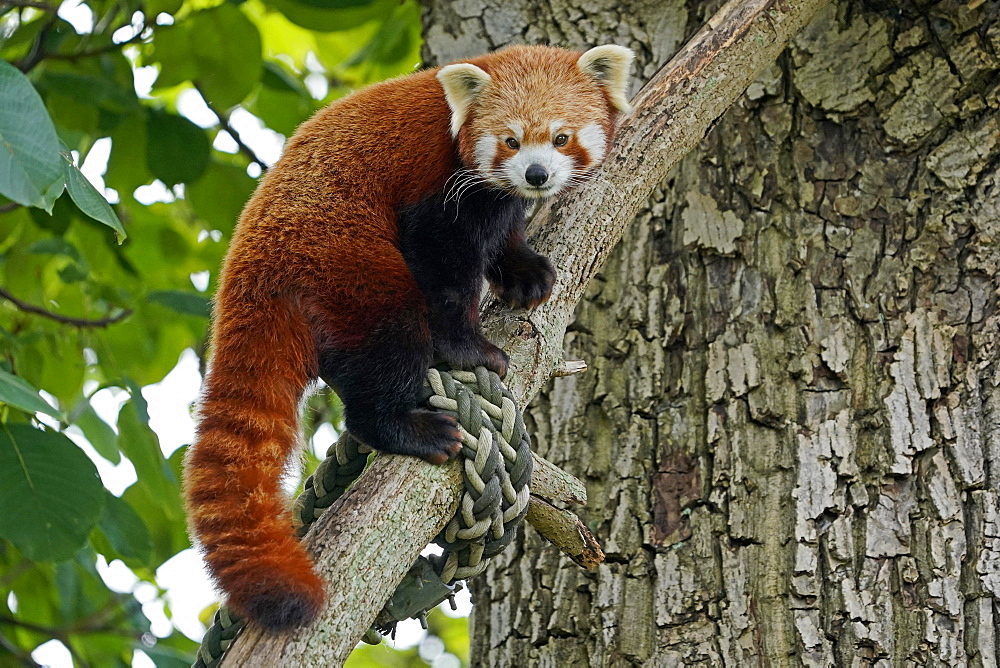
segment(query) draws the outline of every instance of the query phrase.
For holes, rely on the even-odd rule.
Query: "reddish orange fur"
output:
[[[303,546],[293,537],[292,519],[279,482],[299,444],[298,413],[305,388],[317,376],[317,350],[363,348],[370,333],[399,309],[423,309],[423,299],[399,250],[398,209],[441,191],[448,177],[459,167],[457,147],[449,132],[450,111],[433,68],[364,89],[321,110],[288,141],[283,158],[269,171],[242,214],[224,266],[214,311],[212,363],[204,388],[197,439],[190,449],[185,466],[185,490],[192,532],[200,542],[210,571],[238,614],[256,617],[262,592],[285,592],[305,602],[300,621],[312,619],[324,603],[323,587]],[[605,96],[574,64],[580,53],[540,47],[518,47],[470,60],[501,81],[530,76],[556,81],[565,94],[589,100],[610,138],[612,110]],[[457,138],[463,156],[472,151],[474,115],[502,114],[505,104],[530,113],[533,104],[550,115],[559,97],[533,94],[523,98],[485,99]]]

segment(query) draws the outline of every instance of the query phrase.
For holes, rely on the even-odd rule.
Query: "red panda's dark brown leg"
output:
[[[433,463],[442,463],[461,451],[460,436],[454,419],[441,413],[417,408],[418,394],[431,361],[429,336],[414,331],[413,322],[397,321],[386,324],[386,330],[373,335],[363,348],[353,351],[327,350],[320,353],[320,375],[337,393],[345,406],[345,426],[356,437],[371,447],[384,452],[422,457]]]
[[[524,201],[487,188],[475,187],[464,192],[459,201],[439,195],[407,208],[400,216],[401,242],[403,254],[426,301],[435,357],[454,367],[469,368],[482,365],[504,376],[509,363],[506,354],[481,334],[479,318],[479,299],[485,269],[492,258],[498,254],[512,228],[524,217]]]
[[[366,250],[379,261],[378,271],[363,272],[353,277],[365,297],[356,301],[357,312],[345,310],[344,285],[331,289],[330,295],[315,293],[305,298],[317,341],[320,377],[332,387],[344,403],[346,427],[352,434],[371,447],[384,452],[422,457],[433,463],[442,463],[461,451],[460,434],[453,418],[440,413],[418,408],[418,397],[432,358],[433,349],[424,300],[403,258],[394,246],[372,242]],[[345,340],[348,335],[356,337],[353,341]]]
[[[429,318],[432,330],[435,357],[453,367],[470,369],[480,365],[492,370],[502,377],[506,375],[509,363],[507,355],[483,335],[480,328],[479,311],[479,297],[481,277],[477,276],[477,280],[455,289],[439,293],[428,294]]]
[[[523,226],[519,224],[512,232],[504,249],[493,263],[487,267],[486,276],[494,293],[506,304],[514,308],[532,308],[544,302],[549,298],[556,276],[556,272],[547,258],[537,253],[528,246],[525,240]]]

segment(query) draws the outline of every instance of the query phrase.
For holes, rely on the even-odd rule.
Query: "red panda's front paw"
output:
[[[496,373],[502,378],[507,374],[509,363],[509,357],[501,349],[493,344],[480,334],[473,336],[458,337],[454,340],[440,339],[435,340],[436,353],[438,358],[453,368],[468,369],[483,366]]]
[[[495,294],[507,305],[513,308],[533,308],[547,301],[551,293],[556,277],[555,269],[546,257],[536,254],[531,257],[521,259],[518,263],[504,266],[495,280],[491,280],[491,286]]]
[[[441,465],[462,451],[461,435],[457,421],[451,416],[435,411],[416,409],[409,414],[410,423],[412,430],[412,451],[406,454],[414,454],[423,458],[433,464]]]

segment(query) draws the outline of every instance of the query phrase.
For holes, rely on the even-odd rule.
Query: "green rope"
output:
[[[220,663],[226,651],[244,627],[244,623],[225,607],[221,607],[214,615],[213,623],[206,633],[198,652],[196,661],[193,665],[199,668],[216,668]]]
[[[443,372],[432,368],[428,374],[428,381],[434,393],[426,402],[432,407],[455,415],[461,427],[463,444],[465,490],[458,511],[435,541],[445,549],[444,557],[434,561],[440,563],[439,576],[447,583],[477,575],[485,570],[488,559],[502,551],[512,540],[527,511],[532,461],[530,442],[521,415],[511,395],[498,376],[482,367],[475,370]]]
[[[377,617],[375,625],[363,639],[376,645],[381,639],[380,632],[394,630],[396,622],[414,616],[423,622],[426,612],[457,591],[454,582],[483,572],[488,559],[502,551],[512,540],[527,511],[532,463],[529,440],[522,417],[509,391],[496,374],[480,366],[473,371],[429,369],[423,401],[429,407],[449,413],[458,419],[462,436],[464,491],[457,513],[435,540],[445,550],[441,556],[418,560]],[[300,521],[299,538],[335,502],[364,471],[370,449],[346,432],[327,450],[327,456],[305,484],[303,493],[295,500],[295,511]],[[226,608],[219,608],[200,648],[193,668],[216,668],[227,650],[245,623]]]
[[[300,523],[297,532],[300,538],[304,537],[313,523],[340,497],[361,474],[367,465],[367,455],[371,450],[345,431],[338,440],[328,448],[325,458],[310,477],[306,481],[303,491],[295,501],[295,513]]]

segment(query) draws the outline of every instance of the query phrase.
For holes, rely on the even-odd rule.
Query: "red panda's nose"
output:
[[[548,174],[545,168],[538,164],[531,164],[526,170],[525,175],[525,179],[530,186],[542,186],[548,179]]]

